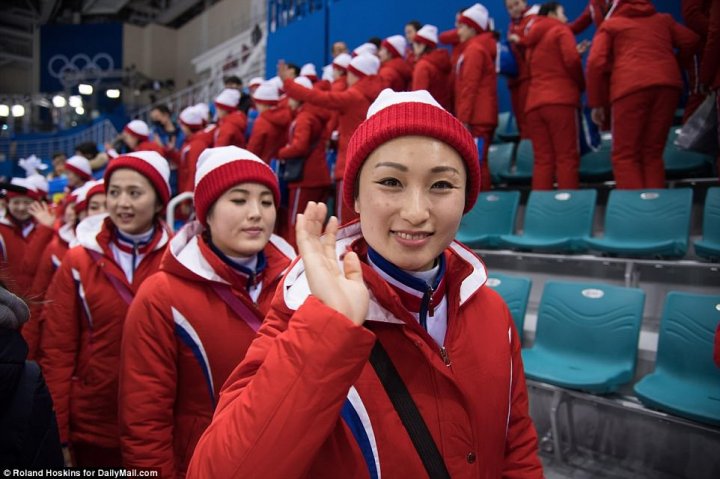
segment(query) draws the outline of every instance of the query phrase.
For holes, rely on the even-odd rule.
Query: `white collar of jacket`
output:
[[[64,223],[58,230],[58,235],[61,240],[68,244],[68,247],[74,247],[77,243],[77,239],[75,234],[74,225],[68,223]]]
[[[79,223],[76,229],[77,244],[87,249],[103,254],[105,254],[97,239],[104,226],[104,220],[110,215],[107,213],[90,216],[86,218]],[[162,236],[153,249],[153,251],[161,249],[168,243],[170,236],[166,228],[161,227],[161,232]]]
[[[177,262],[194,274],[206,280],[229,284],[227,281],[220,277],[206,260],[200,250],[198,242],[200,235],[205,229],[198,221],[192,221],[184,226],[171,240],[169,246],[170,253]],[[292,261],[296,255],[292,246],[279,236],[272,234],[269,241],[274,246]]]
[[[463,279],[460,288],[460,307],[487,282],[487,271],[481,260],[471,251],[457,241],[453,241],[449,247],[457,256],[470,265],[473,269],[471,273]],[[303,263],[301,258],[289,269],[283,282],[284,303],[289,309],[296,310],[301,306],[310,294],[310,290],[308,285]],[[336,236],[336,253],[339,266],[342,270],[341,258],[352,244],[362,237],[359,221],[340,228]],[[380,305],[371,290],[370,295],[370,303],[367,320],[403,324],[405,324]]]

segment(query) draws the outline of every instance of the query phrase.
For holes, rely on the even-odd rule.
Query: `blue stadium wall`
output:
[[[453,27],[455,11],[472,4],[472,0],[420,1],[364,0],[314,0],[296,1],[270,0],[268,4],[269,20],[266,70],[268,77],[273,76],[279,59],[300,65],[309,62],[314,63],[318,69],[330,62],[330,48],[333,42],[343,40],[352,49],[374,35],[382,38],[395,34],[402,34],[405,22],[415,19],[438,26],[440,32]],[[277,4],[293,4],[301,8],[311,4],[319,8],[289,22],[283,26],[273,27]],[[505,33],[509,20],[504,0],[493,0],[482,2],[490,11],[495,20],[496,29]],[[659,11],[668,12],[680,20],[680,2],[676,0],[658,0],[653,3]],[[575,19],[587,4],[586,0],[568,0],[564,3],[569,19]],[[498,91],[501,111],[509,110],[509,97],[504,79],[499,79],[500,87]],[[578,38],[590,38],[595,31],[592,26]]]

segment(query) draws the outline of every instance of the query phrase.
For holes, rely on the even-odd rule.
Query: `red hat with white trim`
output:
[[[226,147],[209,148],[203,151],[198,160],[197,169],[195,177],[194,202],[197,219],[202,225],[207,226],[207,213],[211,207],[223,193],[233,186],[243,183],[258,183],[267,187],[272,192],[276,208],[280,201],[280,192],[277,177],[270,167],[262,160],[250,151],[234,146],[224,146]]]
[[[314,64],[310,63],[305,63],[302,67],[300,71],[300,76],[308,78],[313,82],[317,81],[318,77],[317,76],[317,72]]]
[[[240,98],[240,94],[239,90],[232,88],[226,88],[221,91],[219,95],[215,98],[214,102],[217,108],[227,111],[231,112],[236,111]]]
[[[382,41],[381,46],[385,48],[389,52],[392,57],[398,57],[403,58],[405,52],[407,47],[407,42],[404,36],[398,35],[395,35],[388,37]]]
[[[490,19],[489,13],[486,7],[479,3],[477,3],[462,12],[461,16],[459,17],[458,22],[466,25],[473,29],[477,32],[480,33],[488,30]]]
[[[265,81],[263,77],[254,77],[249,81],[248,86],[250,88],[257,87],[259,86]]]
[[[438,38],[438,30],[436,26],[428,24],[426,24],[416,32],[414,42],[424,44],[433,47],[433,48],[437,46]]]
[[[65,169],[71,171],[83,180],[86,181],[90,180],[92,177],[92,171],[91,166],[88,159],[83,156],[78,155],[74,155],[67,160],[65,164]]]
[[[355,191],[356,181],[364,162],[375,149],[393,139],[405,136],[423,136],[437,139],[454,148],[459,154],[466,167],[467,175],[467,191],[464,213],[468,212],[475,204],[480,188],[480,168],[477,145],[469,132],[460,121],[440,106],[438,102],[425,90],[406,92],[396,92],[388,88],[382,91],[375,101],[369,107],[366,120],[358,126],[349,141],[343,181],[343,201],[350,205],[354,203],[357,192]]]
[[[156,191],[163,206],[167,204],[171,196],[171,191],[169,182],[170,172],[168,161],[158,153],[154,151],[138,151],[123,155],[111,160],[108,165],[104,174],[104,183],[109,186],[111,177],[114,172],[119,169],[130,169],[135,171],[146,177]]]
[[[352,53],[352,57],[355,57],[364,54],[377,55],[378,49],[376,45],[372,43],[367,42],[362,44],[354,49]]]
[[[73,191],[72,195],[75,195],[74,206],[76,213],[79,213],[86,210],[89,204],[91,198],[95,195],[105,193],[105,184],[103,180],[94,180],[86,183],[81,187]]]
[[[2,194],[0,197],[4,197],[9,200],[15,198],[22,197],[26,197],[36,201],[42,201],[45,195],[38,191],[36,188],[28,178],[13,177],[9,183],[6,182],[0,183],[0,191]]]
[[[368,54],[361,54],[352,59],[348,67],[348,71],[353,73],[360,78],[371,75],[377,74],[380,66],[380,61],[377,56]]]
[[[268,81],[261,84],[253,93],[252,97],[256,104],[277,105],[280,98],[280,94],[275,82]]]
[[[193,131],[201,129],[205,126],[206,122],[205,117],[202,110],[196,106],[190,106],[184,109],[183,109],[179,116],[180,123],[184,125]]]
[[[144,121],[140,120],[132,120],[123,128],[123,132],[124,131],[132,135],[141,141],[147,141],[149,137],[150,133],[148,125]]]
[[[341,53],[333,59],[332,66],[344,71],[346,71],[351,62],[352,58],[349,54],[345,53]]]

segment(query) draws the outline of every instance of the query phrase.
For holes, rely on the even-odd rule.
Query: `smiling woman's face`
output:
[[[397,267],[410,271],[423,271],[431,268],[435,260],[454,238],[458,229],[465,205],[467,176],[463,162],[457,151],[442,141],[429,137],[407,136],[394,139],[375,149],[362,166],[359,176],[355,209],[359,213],[362,233],[369,246]]]

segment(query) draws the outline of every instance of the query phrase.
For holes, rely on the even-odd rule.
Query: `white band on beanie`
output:
[[[303,65],[300,71],[300,76],[307,77],[311,76],[317,78],[317,72],[315,67],[314,64],[310,63],[305,63],[307,64]]]
[[[405,38],[401,35],[394,35],[386,38],[383,43],[386,49],[390,48],[391,49],[390,53],[395,56],[403,57],[407,46],[407,42]]]
[[[203,126],[206,120],[205,119],[204,113],[201,109],[196,106],[191,106],[186,108],[180,113],[179,117],[181,122],[188,126],[192,128],[199,128]]]
[[[145,139],[149,137],[150,133],[148,125],[144,121],[140,120],[131,120],[123,129],[127,130],[137,136]]]
[[[308,78],[304,76],[301,76],[294,79],[294,83],[296,83],[304,87],[309,89],[313,89],[313,87],[312,83]]]
[[[67,160],[65,164],[66,168],[85,179],[92,177],[92,169],[88,159],[83,156],[78,155],[74,155]]]
[[[377,56],[368,54],[362,54],[353,58],[348,68],[355,73],[360,73],[362,76],[373,75],[377,74],[380,66],[380,61]]]
[[[480,3],[476,3],[462,12],[461,16],[470,21],[470,25],[477,30],[477,26],[484,31],[488,30],[489,22],[489,13],[486,7]]]
[[[345,53],[341,53],[333,59],[333,66],[337,67],[344,70],[350,65],[352,58],[349,54]]]
[[[220,92],[220,93],[215,99],[215,104],[221,106],[231,109],[236,108],[239,102],[240,98],[240,94],[239,90],[232,88],[226,88]]]
[[[438,30],[436,26],[427,24],[417,31],[416,36],[421,38],[419,43],[430,43],[434,46],[437,45],[438,39]],[[419,40],[416,37],[416,42]]]
[[[253,94],[253,99],[259,102],[274,103],[278,102],[280,97],[279,91],[275,83],[270,81],[268,81],[263,83],[257,88]]]
[[[354,49],[352,53],[354,57],[364,54],[376,55],[378,50],[376,45],[372,43],[367,42],[362,44]]]

